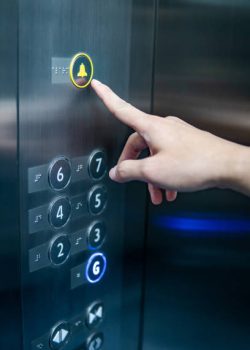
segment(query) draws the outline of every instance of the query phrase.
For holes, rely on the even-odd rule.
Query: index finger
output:
[[[94,89],[96,93],[110,111],[113,114],[122,122],[129,126],[138,132],[143,131],[147,128],[149,121],[150,115],[143,112],[133,106],[122,99],[112,91],[109,87],[94,79],[93,79],[91,83],[92,88]]]

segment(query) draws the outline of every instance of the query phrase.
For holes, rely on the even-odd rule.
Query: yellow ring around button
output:
[[[73,85],[80,89],[86,88],[91,82],[94,74],[94,68],[92,60],[88,54],[81,52],[73,56],[70,65],[69,70],[71,82],[73,83]],[[79,85],[74,77],[73,71],[76,61],[82,57],[86,59],[87,59],[90,65],[90,75],[87,81],[84,85]]]

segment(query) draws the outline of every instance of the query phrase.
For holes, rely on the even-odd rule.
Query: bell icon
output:
[[[77,73],[77,77],[83,78],[88,76],[87,72],[86,71],[85,65],[82,63],[81,63],[78,74]]]

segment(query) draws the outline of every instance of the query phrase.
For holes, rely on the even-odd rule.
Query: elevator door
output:
[[[50,349],[81,350],[116,349],[137,348],[139,340],[139,322],[141,281],[140,268],[144,229],[144,211],[140,210],[140,221],[135,213],[143,200],[143,190],[139,187],[134,188],[142,195],[129,202],[130,191],[111,182],[108,177],[108,170],[116,162],[128,130],[110,115],[89,87],[78,90],[70,81],[70,59],[79,52],[86,52],[93,60],[94,76],[110,85],[121,97],[138,96],[136,89],[140,89],[138,105],[149,111],[150,102],[153,16],[152,2],[147,2],[148,11],[146,20],[136,35],[137,50],[132,67],[130,63],[133,32],[132,27],[136,22],[133,16],[133,5],[131,1],[42,1],[20,0],[19,7],[19,136],[20,192],[20,213],[22,253],[23,343],[24,350]],[[76,78],[83,78],[91,73],[85,60],[74,71]],[[132,86],[136,76],[141,74],[144,69],[142,83]],[[130,256],[125,252],[130,248],[135,250]],[[129,223],[125,222],[127,217],[136,219]],[[133,314],[127,315],[129,306]]]

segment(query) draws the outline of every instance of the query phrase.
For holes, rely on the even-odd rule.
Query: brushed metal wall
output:
[[[147,262],[144,331],[144,350],[205,350],[234,349],[245,350],[249,349],[250,337],[249,329],[250,293],[249,273],[250,269],[250,200],[242,195],[228,191],[210,190],[192,194],[179,194],[176,202],[149,208],[149,229],[147,249]],[[250,5],[249,1],[197,0],[159,0],[155,73],[154,113],[164,116],[169,115],[176,115],[197,126],[229,139],[250,146],[250,48],[248,43],[250,31]]]

